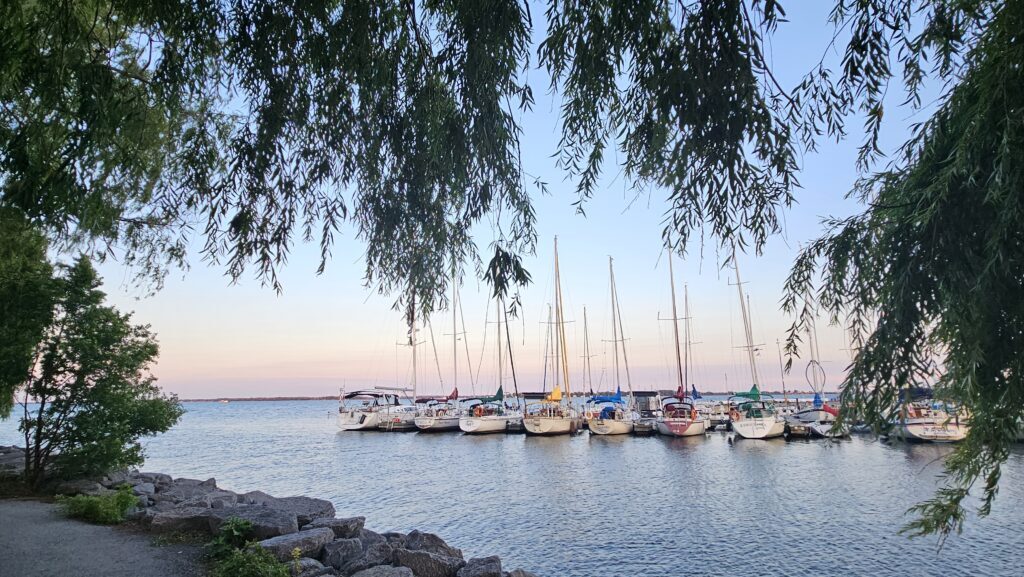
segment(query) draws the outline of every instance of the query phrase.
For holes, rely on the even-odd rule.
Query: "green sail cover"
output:
[[[503,387],[499,386],[499,388],[494,396],[486,397],[482,397],[478,399],[483,403],[488,403],[501,402],[504,400]]]
[[[761,400],[761,394],[756,384],[752,386],[750,391],[746,393],[738,393],[734,396],[746,398],[753,400]]]

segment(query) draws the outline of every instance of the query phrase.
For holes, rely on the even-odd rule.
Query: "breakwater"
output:
[[[58,485],[58,492],[65,494],[101,495],[111,493],[117,487],[128,484],[139,500],[139,505],[128,517],[155,533],[191,532],[215,534],[231,517],[250,521],[258,544],[281,561],[297,562],[300,570],[296,577],[340,576],[345,577],[536,577],[533,573],[520,569],[504,571],[499,556],[466,558],[461,549],[450,545],[437,535],[421,531],[377,533],[365,527],[365,517],[336,518],[334,505],[327,500],[305,496],[276,497],[261,491],[238,493],[219,487],[215,479],[173,478],[168,474],[147,472],[117,472],[98,479],[69,482]]]

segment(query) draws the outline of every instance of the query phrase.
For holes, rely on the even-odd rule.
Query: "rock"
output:
[[[330,501],[302,496],[277,498],[267,506],[295,513],[300,525],[306,525],[319,518],[334,518],[335,514],[335,510],[333,505]]]
[[[195,507],[185,507],[158,512],[153,516],[149,523],[150,528],[155,531],[162,532],[189,531],[210,531],[210,509]]]
[[[196,506],[213,508],[218,509],[235,506],[237,502],[237,495],[233,492],[222,490],[213,490],[208,493],[197,495],[181,503],[182,506]]]
[[[255,505],[261,505],[265,506],[274,501],[276,501],[276,498],[260,491],[253,491],[239,495],[239,503]]]
[[[130,477],[128,472],[124,470],[109,472],[106,476],[106,483],[103,484],[109,488],[116,488],[123,484],[130,484]]]
[[[217,487],[215,478],[210,478],[200,483],[200,486],[203,486],[212,488],[216,489]]]
[[[372,567],[392,564],[394,557],[394,548],[385,542],[379,542],[371,545],[365,549],[361,555],[345,564],[339,571],[341,575],[351,575]]]
[[[296,562],[292,561],[288,562],[290,574],[294,577],[319,577],[325,575],[334,575],[333,570],[325,566],[313,558],[303,557],[298,560],[296,567]]]
[[[472,558],[467,562],[465,566],[458,571],[457,577],[502,577],[501,563],[499,556],[490,556],[482,558]]]
[[[356,537],[363,528],[365,521],[365,517],[339,518],[319,518],[314,520],[308,524],[302,526],[301,530],[305,530],[326,527],[331,528],[337,538],[349,538]]]
[[[172,478],[168,475],[160,473],[154,473],[141,472],[132,474],[131,478],[140,480],[142,482],[150,482],[156,485],[166,485],[172,483]]]
[[[419,551],[425,551],[460,559],[464,558],[461,550],[456,548],[451,547],[442,539],[438,536],[430,533],[421,532],[417,530],[414,530],[407,535],[405,542],[405,549]]]
[[[133,494],[140,496],[147,496],[155,494],[156,490],[154,483],[144,482],[139,484],[132,487]]]
[[[58,484],[56,488],[56,493],[67,495],[101,495],[110,494],[113,492],[103,487],[100,483],[93,480],[82,479],[71,481],[65,481]]]
[[[299,530],[295,515],[287,512],[259,506],[240,506],[231,508],[215,509],[202,509],[208,513],[209,521],[208,525],[211,532],[216,533],[224,522],[232,516],[252,522],[254,530],[254,537],[258,540],[263,540],[282,535],[295,533]]]
[[[381,566],[377,566],[355,573],[350,577],[416,577],[410,568],[404,567]]]
[[[387,532],[382,534],[390,545],[396,548],[406,548],[407,535],[399,532]]]
[[[366,529],[361,529],[356,538],[360,540],[363,550],[367,549],[371,546],[375,544],[387,543],[387,539],[382,535]]]
[[[175,486],[182,487],[192,487],[202,485],[203,481],[197,479],[181,478],[177,478],[170,483]]]
[[[539,577],[531,572],[521,569],[517,569],[508,573],[509,577]]]
[[[287,561],[293,558],[293,551],[298,549],[302,557],[319,556],[325,545],[334,541],[334,532],[329,528],[320,528],[283,535],[260,541],[258,545],[272,554],[280,561]]]
[[[221,493],[223,492],[211,487],[198,484],[179,484],[176,482],[157,492],[166,500],[168,499],[175,502],[184,504],[185,502],[194,501],[212,493]]]
[[[423,550],[396,549],[394,553],[393,565],[411,568],[416,577],[456,577],[457,573],[466,564],[462,559],[434,553]]]
[[[338,569],[344,568],[347,564],[363,555],[363,549],[359,540],[350,538],[351,539],[337,539],[325,545],[322,552],[321,559],[324,563]]]

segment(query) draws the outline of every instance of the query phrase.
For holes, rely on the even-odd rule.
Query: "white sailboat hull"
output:
[[[633,432],[634,424],[634,420],[624,420],[591,418],[587,420],[589,432],[600,435],[608,435],[629,434]]]
[[[751,439],[766,439],[780,437],[785,433],[785,421],[773,417],[749,417],[734,421],[732,423],[733,432],[742,438]]]
[[[460,418],[458,424],[459,429],[468,434],[479,434],[502,433],[506,432],[509,422],[517,417],[510,415],[491,415],[487,416],[472,416]]]
[[[452,431],[459,430],[460,421],[459,417],[453,416],[419,416],[414,419],[415,426],[421,431]]]
[[[658,419],[656,422],[657,429],[660,434],[668,436],[683,437],[703,435],[708,427],[708,421],[700,419],[696,420],[686,419]]]
[[[379,421],[377,411],[365,411],[353,410],[339,413],[336,419],[336,424],[340,430],[376,430]]]
[[[951,420],[921,419],[911,419],[906,421],[895,423],[893,433],[896,437],[911,441],[945,443],[961,442],[966,436],[968,431],[968,426]]]
[[[574,418],[570,417],[542,416],[527,416],[523,418],[524,426],[527,434],[534,435],[555,435],[570,434],[575,432],[577,427]]]

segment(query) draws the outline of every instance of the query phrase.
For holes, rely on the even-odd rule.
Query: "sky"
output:
[[[341,387],[406,386],[412,383],[412,350],[401,345],[407,331],[400,314],[392,309],[393,298],[364,287],[363,246],[349,230],[338,239],[325,274],[317,275],[319,247],[297,244],[280,276],[284,289],[280,295],[248,275],[233,285],[222,268],[207,265],[194,250],[189,271],[173,271],[162,290],[148,298],[129,282],[131,272],[109,260],[99,267],[110,302],[154,329],[162,347],[154,372],[164,390],[186,398],[335,395]],[[642,390],[676,387],[672,326],[671,303],[668,272],[661,239],[667,194],[657,190],[638,198],[617,170],[617,155],[611,153],[598,194],[586,206],[586,216],[575,212],[575,187],[555,165],[560,99],[547,91],[548,77],[538,68],[529,73],[538,104],[523,119],[522,151],[525,170],[547,182],[552,195],[535,197],[539,243],[536,254],[524,261],[535,282],[522,291],[523,312],[510,326],[518,390],[551,389],[544,373],[548,304],[553,300],[553,240],[557,234],[572,388]],[[781,375],[778,348],[792,319],[779,310],[783,284],[800,245],[821,236],[823,217],[856,214],[862,208],[844,196],[857,177],[854,163],[861,119],[850,120],[851,138],[841,143],[821,142],[819,152],[803,157],[795,205],[784,212],[784,231],[770,240],[761,255],[740,255],[739,262],[750,304],[759,380],[764,388],[808,389],[804,360],[796,360],[791,375]],[[688,293],[693,334],[691,381],[701,391],[720,392],[750,388],[751,377],[744,350],[743,329],[732,268],[720,268],[724,258],[710,241],[702,246],[699,241],[690,244],[686,258],[674,260],[680,315],[684,289]],[[453,374],[452,313],[442,310],[418,336],[416,380],[419,394],[446,394],[456,383],[461,393],[490,394],[498,387],[495,314],[485,286],[470,275],[460,290],[464,323],[458,327],[458,375]],[[794,3],[768,49],[782,85],[791,86],[822,56],[834,33],[827,21],[829,2]],[[850,358],[845,332],[822,319],[817,325],[827,390],[835,390]],[[923,119],[922,114],[899,106],[904,94],[894,86],[889,92],[881,145],[889,153],[905,141],[909,124]],[[629,372],[615,377],[607,258],[613,257]],[[484,250],[493,238],[489,229],[481,226],[476,239]],[[591,382],[586,381],[584,337],[589,341]],[[503,382],[507,391],[514,387],[506,368]],[[839,62],[834,50],[827,61]]]

